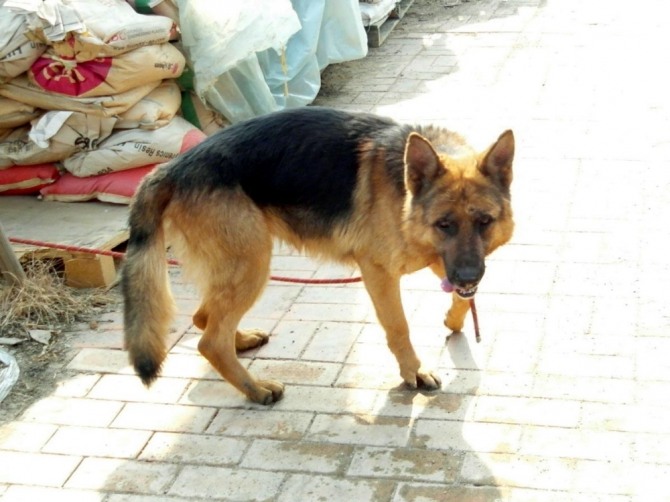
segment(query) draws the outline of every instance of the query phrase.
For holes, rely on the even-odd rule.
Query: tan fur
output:
[[[446,136],[439,130],[428,129],[422,132],[442,148],[436,152],[427,139],[415,132],[410,135],[406,152],[407,164],[427,164],[426,173],[406,170],[407,196],[400,198],[386,170],[385,152],[368,145],[361,145],[358,178],[354,194],[354,207],[351,217],[334,228],[331,238],[302,240],[272,208],[259,208],[242,190],[222,189],[186,197],[173,196],[164,209],[162,227],[183,264],[186,275],[198,285],[203,300],[193,318],[194,324],[204,332],[198,346],[200,351],[226,380],[255,402],[269,404],[281,398],[284,386],[276,381],[255,379],[238,361],[236,351],[255,347],[269,340],[265,333],[238,331],[239,322],[261,293],[268,281],[273,239],[279,239],[313,256],[358,265],[380,322],[386,332],[388,345],[398,361],[401,376],[410,387],[439,388],[440,378],[422,366],[410,342],[408,325],[402,307],[399,284],[401,276],[429,266],[440,278],[446,274],[444,257],[481,253],[481,259],[511,238],[513,227],[509,196],[501,196],[500,178],[509,186],[513,153],[513,137],[510,132],[503,134],[490,150],[480,155],[474,153],[459,135]],[[129,257],[128,287],[146,291],[146,304],[138,307],[138,319],[149,320],[148,326],[130,326],[131,335],[126,338],[132,360],[147,358],[162,362],[166,351],[161,333],[167,332],[173,309],[166,278],[162,237],[149,254]],[[469,303],[454,293],[452,306],[444,321],[451,330],[461,331]],[[457,238],[449,239],[434,226],[443,213],[450,213],[462,228]],[[477,234],[476,219],[481,212],[489,213],[496,219],[485,240]],[[425,190],[417,188],[423,175],[435,177]],[[150,198],[148,188],[140,194]]]

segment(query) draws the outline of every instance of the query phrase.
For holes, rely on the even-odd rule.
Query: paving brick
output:
[[[141,450],[147,442],[151,434],[147,431],[126,430],[106,428],[100,428],[65,426],[61,426],[43,448],[42,452],[70,455],[127,458],[134,458]]]
[[[270,500],[277,493],[285,475],[280,473],[242,469],[232,469],[217,467],[197,466],[186,466],[180,473],[168,493],[180,497],[200,497],[210,500],[214,498],[228,500],[244,500],[257,501]]]
[[[665,381],[670,380],[670,363],[665,355],[670,352],[670,340],[666,338],[656,337],[640,338],[635,340],[636,360],[636,374],[639,379],[648,380]]]
[[[109,494],[105,500],[105,502],[164,502],[168,501],[185,500],[182,498],[172,497],[165,495],[156,496],[148,495],[126,494]],[[189,501],[196,501],[194,500],[202,501],[203,499],[188,498]]]
[[[350,446],[322,443],[293,442],[258,439],[253,442],[240,465],[245,468],[279,471],[308,471],[314,473],[330,473],[341,472],[350,460],[353,448]]]
[[[670,434],[635,434],[633,437],[633,454],[632,458],[637,462],[645,463],[670,464]]]
[[[667,409],[652,406],[607,404],[595,403],[583,403],[580,420],[582,427],[599,430],[658,433],[670,433],[670,423],[667,418],[668,414]]]
[[[81,461],[81,457],[58,455],[4,451],[0,451],[0,463],[3,467],[0,471],[0,483],[40,486],[46,486],[57,487],[62,486]]]
[[[635,387],[635,402],[643,406],[649,406],[666,408],[666,410],[670,409],[670,404],[666,397],[670,391],[670,381],[637,381],[637,385]]]
[[[402,380],[397,367],[383,367],[368,365],[362,366],[355,364],[344,364],[335,383],[336,387],[355,388],[382,389],[388,390],[397,387]]]
[[[0,425],[0,450],[10,450],[28,452],[38,452],[41,448],[54,433],[57,429],[56,425],[15,421]]]
[[[227,382],[221,380],[217,381],[211,380],[195,380],[190,385],[179,401],[179,404],[188,405],[194,405],[203,407],[244,408],[259,408],[263,405],[257,405],[248,400],[243,394]]]
[[[134,429],[179,432],[202,432],[207,428],[215,413],[216,409],[194,406],[188,406],[172,404],[167,405],[148,403],[126,403],[118,415],[112,423],[112,427]]]
[[[420,418],[416,423],[410,445],[432,449],[469,451],[499,453],[513,453],[519,451],[522,435],[524,428],[518,425],[456,421],[448,420],[427,420]]]
[[[536,375],[532,391],[530,395],[540,398],[571,399],[609,403],[633,403],[635,396],[636,383],[632,380],[616,378],[571,376],[561,375]]]
[[[63,397],[75,397],[82,398],[86,396],[92,387],[96,384],[100,377],[98,374],[79,374],[69,378],[58,382],[52,396]]]
[[[476,408],[474,414],[474,420],[479,421],[567,427],[573,427],[577,425],[581,411],[580,401],[573,401],[553,399],[541,399],[521,397],[479,396],[476,402]]]
[[[447,502],[497,502],[508,499],[503,497],[502,490],[498,488],[489,486],[482,487],[438,484],[406,483],[402,483],[396,495],[393,499],[393,502],[422,502],[426,501]]]
[[[406,418],[396,417],[387,417],[372,415],[340,415],[318,414],[314,419],[306,436],[306,440],[316,442],[336,443],[360,445],[395,446],[403,446],[407,444],[411,428],[411,421]]]
[[[112,373],[135,374],[128,360],[128,353],[120,350],[99,348],[85,348],[80,350],[68,365],[68,369],[80,371],[86,371],[102,373]]]
[[[152,384],[150,388],[145,387],[137,376],[133,375],[108,375],[103,375],[99,382],[93,388],[87,397],[97,399],[138,402],[169,403],[176,403],[184,392],[189,382],[185,379],[167,378],[163,377],[159,378]]]
[[[277,502],[290,502],[300,500],[355,500],[375,502],[381,502],[390,500],[396,483],[389,481],[374,479],[356,479],[315,475],[295,474],[288,478],[277,498]]]
[[[331,321],[335,319],[348,322],[364,322],[370,314],[369,309],[364,306],[349,304],[322,304],[300,303],[294,303],[286,313],[283,319],[295,321]]]
[[[227,465],[238,463],[248,446],[248,442],[244,440],[206,435],[170,433],[160,433],[155,433],[139,457],[140,460],[170,462],[168,463],[191,464]]]
[[[632,448],[635,438],[634,434],[617,432],[549,427],[525,427],[519,451],[522,454],[535,455],[549,457],[560,457],[582,459],[624,461],[632,458]]]
[[[375,477],[423,481],[431,481],[443,483],[452,483],[458,478],[464,455],[460,452],[435,451],[423,449],[366,447],[361,449],[357,449],[347,472],[349,476]]]
[[[267,359],[255,359],[251,364],[249,370],[260,378],[277,380],[283,383],[294,383],[308,385],[329,386],[333,384],[341,368],[339,364],[321,362],[301,361],[279,361]]]
[[[486,367],[486,362],[492,349],[490,344],[486,343],[475,344],[474,340],[470,340],[471,336],[464,336],[460,334],[455,334],[449,337],[446,346],[447,351],[444,351],[439,362],[439,368],[474,370]]]
[[[487,370],[482,372],[476,371],[477,375],[481,374],[479,383],[474,392],[467,392],[482,395],[513,396],[527,396],[531,394],[531,388],[533,387],[535,378],[533,374],[525,373],[492,372]]]
[[[633,378],[635,371],[634,358],[628,354],[624,354],[612,356],[588,355],[574,354],[572,356],[564,358],[558,358],[553,354],[543,354],[538,364],[537,369],[539,373],[545,373],[563,375],[593,377],[602,377],[606,378],[614,376],[618,378]]]
[[[152,463],[125,460],[121,459],[95,458],[85,458],[70,477],[64,487],[68,488],[113,491],[146,494],[162,494],[171,486],[177,474],[179,467],[174,464],[151,462]]]
[[[275,410],[298,411],[309,411],[327,413],[369,413],[373,408],[379,396],[377,391],[369,389],[344,389],[325,387],[288,385],[282,400],[273,405]]]
[[[122,407],[122,403],[110,401],[103,401],[92,399],[79,399],[56,397],[48,397],[38,401],[27,409],[22,417],[24,421],[78,426],[103,427],[110,424]]]
[[[433,418],[453,420],[462,420],[471,419],[472,415],[474,396],[437,391],[425,392],[402,388],[392,390],[386,393],[380,393],[374,408],[374,413],[381,416],[410,417],[421,416],[425,418]]]
[[[313,337],[302,355],[303,359],[318,361],[343,362],[346,358],[351,349],[351,345],[356,339],[362,330],[363,324],[356,322],[325,322],[320,324]],[[324,305],[317,305],[320,308]],[[335,305],[339,308],[339,304]]]
[[[637,472],[627,462],[582,460],[578,462],[575,474],[574,489],[580,492],[602,494],[629,495],[635,493],[635,480]],[[648,469],[650,475],[653,469]],[[650,476],[649,481],[655,479]]]
[[[271,409],[249,410],[242,410],[238,409],[228,410],[223,409],[219,411],[206,431],[210,434],[222,434],[235,437],[243,436],[254,437],[263,437],[274,439],[296,440],[302,438],[313,419],[313,413],[275,411]]]
[[[631,502],[630,496],[624,495],[617,495],[609,494],[605,495],[590,493],[577,493],[566,486],[566,489],[560,491],[552,490],[544,490],[520,488],[508,488],[502,489],[502,499],[506,502],[535,502],[539,501],[546,502],[563,502],[567,500],[571,502]]]
[[[316,321],[281,320],[272,331],[272,335],[268,344],[263,347],[262,356],[266,358],[281,359],[297,359],[302,353],[321,323]]]
[[[31,502],[40,500],[52,502],[104,502],[106,494],[93,491],[77,490],[57,488],[46,488],[30,486],[24,486],[14,485],[9,488],[2,498],[3,502]]]
[[[217,379],[222,379],[216,371],[205,358],[197,352],[192,354],[173,353],[169,353],[163,364],[161,371],[161,376],[165,377],[184,378]]]
[[[551,458],[531,456],[521,456],[506,454],[498,454],[474,453],[470,452],[466,454],[461,472],[461,479],[465,484],[484,485],[495,485],[552,490],[560,490],[573,485],[577,463],[574,459]]]

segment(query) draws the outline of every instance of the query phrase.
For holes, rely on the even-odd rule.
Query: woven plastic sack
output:
[[[185,59],[181,52],[170,44],[144,46],[114,57],[102,57],[82,62],[61,58],[50,50],[38,58],[27,73],[31,82],[47,91],[77,97],[112,96],[132,89],[148,82],[159,82],[165,79],[180,77],[185,65]]]
[[[14,100],[8,98],[0,97],[0,129],[7,129],[14,128],[25,125],[40,115],[43,111],[37,110],[33,106]]]
[[[66,159],[62,163],[65,169],[74,175],[82,177],[98,175],[153,164],[169,161],[191,145],[196,144],[206,137],[204,133],[184,119],[177,116],[165,127],[153,130],[134,129],[128,130],[119,130],[103,141],[93,150],[75,154]]]
[[[94,149],[99,143],[110,135],[116,118],[104,118],[82,113],[61,111],[53,112],[46,113],[32,123],[30,128],[26,127],[15,129],[5,138],[0,140],[0,165],[30,165],[61,161],[78,152]]]
[[[0,195],[22,195],[38,193],[40,189],[55,182],[59,177],[59,172],[55,164],[49,163],[30,166],[16,166],[5,169],[0,169]]]
[[[119,115],[116,123],[114,127],[117,129],[131,129],[135,128],[150,129],[155,129],[166,126],[174,117],[179,110],[181,102],[181,94],[178,84],[173,80],[166,80],[160,85],[125,112]]]
[[[56,56],[81,62],[103,57],[113,57],[134,50],[143,46],[163,44],[177,37],[176,25],[169,17],[138,14],[125,0],[47,0],[41,1],[7,0],[6,5],[19,9],[31,16],[31,29],[33,37],[48,45]]]
[[[4,85],[0,86],[0,95],[39,108],[50,110],[58,110],[75,111],[97,116],[112,117],[126,111],[160,84],[159,80],[142,84],[126,91],[112,96],[80,97],[68,96],[49,92],[29,81],[27,75],[22,75]]]
[[[4,5],[0,5],[0,84],[6,82],[26,71],[39,56],[45,51],[45,44],[29,39],[29,14],[20,10],[11,9]]]

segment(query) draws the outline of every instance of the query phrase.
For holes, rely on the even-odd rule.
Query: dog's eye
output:
[[[489,215],[485,214],[480,216],[479,216],[476,222],[480,229],[484,229],[488,227],[493,221],[493,218]]]
[[[441,231],[446,234],[450,236],[455,236],[458,232],[458,226],[452,219],[442,218],[435,223],[435,226]]]

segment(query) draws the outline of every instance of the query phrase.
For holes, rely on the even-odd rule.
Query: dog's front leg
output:
[[[444,325],[453,332],[461,332],[463,328],[466,315],[468,313],[470,306],[469,300],[462,299],[459,295],[454,292],[451,294],[452,300],[452,304],[445,316],[444,321]],[[446,278],[446,271],[441,260],[430,266],[430,268],[439,279]]]
[[[445,316],[444,323],[446,327],[454,332],[461,332],[463,328],[465,318],[470,308],[469,300],[465,300],[455,293],[452,293],[452,304]]]
[[[400,292],[399,277],[393,275],[382,267],[372,263],[359,263],[365,286],[373,302],[377,316],[386,333],[388,346],[397,359],[400,369],[400,373],[405,382],[412,388],[420,387],[431,390],[439,388],[441,384],[440,378],[433,372],[421,367],[421,363],[413,348],[409,335],[409,328],[403,309]]]

